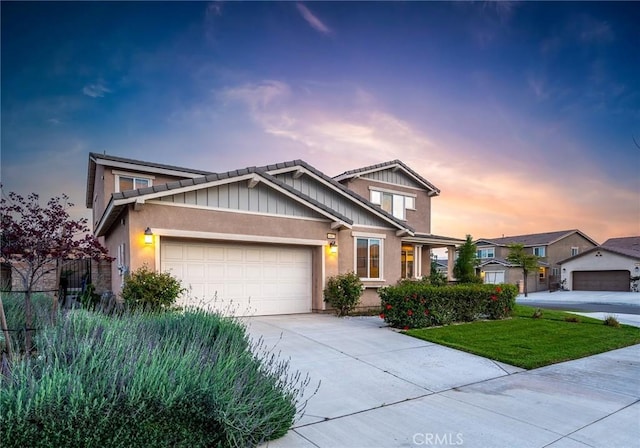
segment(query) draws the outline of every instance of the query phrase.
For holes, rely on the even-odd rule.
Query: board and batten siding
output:
[[[400,170],[395,170],[389,169],[387,170],[376,171],[369,173],[365,174],[361,177],[376,181],[416,188],[422,189],[424,187],[409,177],[404,173]]]
[[[177,194],[160,198],[160,202],[168,202],[205,207],[229,209],[250,212],[287,216],[323,219],[323,216],[291,198],[285,196],[260,182],[251,189],[246,182],[237,182],[184,193]]]
[[[306,175],[295,178],[292,172],[279,174],[275,177],[305,195],[319,202],[352,220],[355,225],[363,225],[381,227],[389,227],[388,223],[367,211],[362,207],[328,187]]]

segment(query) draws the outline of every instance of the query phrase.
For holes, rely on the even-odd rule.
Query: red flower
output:
[[[502,291],[501,287],[500,286],[496,286],[495,292],[496,291],[497,293],[501,293]]]
[[[428,311],[430,310],[426,309],[424,311],[425,316],[428,316],[430,312]]]
[[[387,304],[386,307],[387,311],[388,310],[392,309],[392,305],[391,304]]]
[[[407,330],[410,328],[408,326],[404,326],[403,329],[403,330]]]
[[[417,299],[417,293],[415,293],[414,292],[413,297],[414,300]]]
[[[385,315],[384,313],[380,313],[379,317],[382,319],[385,319]]]
[[[407,313],[409,315],[407,316],[412,316],[413,314],[413,312],[410,308]]]
[[[499,298],[495,295],[492,295],[491,298],[492,301],[497,301],[498,299]]]

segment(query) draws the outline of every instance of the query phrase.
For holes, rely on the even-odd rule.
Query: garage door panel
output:
[[[184,258],[183,251],[183,247],[172,244],[168,244],[163,247],[163,253],[165,257],[165,260],[178,260],[182,261]]]
[[[207,246],[205,250],[205,256],[207,261],[224,261],[224,249],[220,247],[215,247]]]
[[[197,246],[186,246],[185,249],[186,255],[186,259],[190,261],[192,260],[196,260],[200,261],[205,259],[205,250],[203,247]]]

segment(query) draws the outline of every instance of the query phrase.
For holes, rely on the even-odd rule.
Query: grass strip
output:
[[[640,328],[624,325],[617,328],[604,325],[601,320],[580,316],[578,322],[569,322],[564,319],[576,315],[559,311],[543,309],[541,318],[532,318],[536,308],[520,305],[516,305],[511,319],[492,321],[479,321],[442,327],[407,330],[406,334],[421,339],[464,351],[526,369],[531,369],[588,356],[640,343]]]

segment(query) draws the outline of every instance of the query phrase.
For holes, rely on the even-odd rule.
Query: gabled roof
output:
[[[351,198],[355,202],[362,206],[366,207],[367,209],[400,229],[406,230],[409,234],[413,235],[415,231],[405,222],[395,217],[378,206],[373,204],[367,199],[359,195],[353,191],[347,188],[333,178],[328,176],[302,160],[298,159],[297,160],[259,167],[261,169],[273,173],[292,171],[301,168],[335,190],[346,196]]]
[[[440,190],[416,172],[410,168],[401,161],[397,159],[396,160],[390,161],[361,168],[347,171],[333,178],[339,182],[343,180],[358,177],[369,173],[391,169],[400,169],[430,192],[430,195],[434,196],[440,194]]]
[[[557,263],[562,264],[568,261],[599,251],[604,251],[629,257],[640,261],[640,236],[633,236],[631,237],[611,238],[601,245],[590,249],[576,255],[560,261]]]
[[[510,267],[519,267],[520,265],[509,261],[503,258],[496,257],[494,258],[483,259],[477,267],[483,267],[490,264],[499,264],[503,266]],[[538,259],[538,266],[549,266],[548,263]]]
[[[100,164],[127,169],[138,172],[164,174],[188,178],[202,177],[212,173],[212,172],[150,162],[91,152],[89,155],[87,185],[86,204],[87,208],[92,208],[95,179],[96,166]]]
[[[611,238],[604,242],[600,247],[605,248],[618,253],[635,257],[640,258],[640,236],[633,236],[627,237]]]
[[[510,244],[523,244],[525,247],[549,245],[576,233],[580,235],[595,245],[598,243],[577,229],[573,229],[571,230],[566,230],[542,233],[521,235],[496,238],[481,238],[475,241],[477,245],[484,245],[507,246]]]
[[[354,223],[351,219],[290,186],[270,173],[294,170],[303,170],[324,182],[338,193],[348,198],[394,226],[403,234],[413,235],[414,231],[410,226],[381,209],[324,174],[302,160],[296,160],[260,167],[251,167],[220,173],[210,173],[206,175],[162,184],[157,184],[150,187],[113,193],[103,215],[95,227],[95,233],[99,236],[103,235],[117,219],[123,208],[128,205],[175,194],[204,188],[227,181],[239,181],[245,179],[252,179],[264,182],[314,209],[321,214],[347,227],[351,227]]]
[[[232,181],[252,178],[259,181],[264,181],[277,189],[285,192],[329,218],[349,228],[354,222],[347,217],[295,189],[271,175],[262,168],[249,167],[222,173],[212,173],[198,178],[181,180],[135,190],[113,193],[104,213],[95,229],[96,235],[101,236],[106,232],[117,219],[122,209],[129,204],[153,199],[202,188],[207,188],[212,185],[221,183],[227,180]]]

